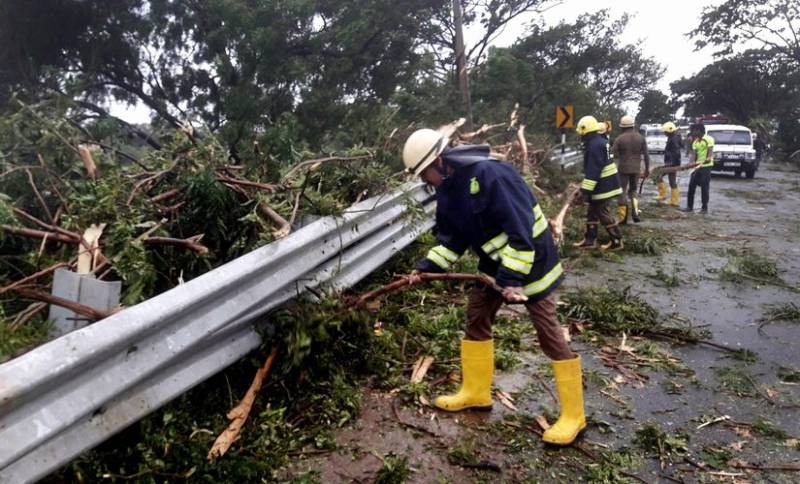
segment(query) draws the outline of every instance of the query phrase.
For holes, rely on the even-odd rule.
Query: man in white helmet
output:
[[[529,187],[511,165],[490,158],[489,145],[465,145],[448,149],[449,140],[439,132],[429,129],[415,131],[407,140],[403,150],[403,161],[408,170],[436,188],[437,210],[436,217],[438,242],[417,265],[412,280],[417,272],[447,272],[468,248],[479,257],[479,271],[494,278],[497,289],[480,284],[472,289],[469,297],[465,335],[461,343],[462,385],[456,394],[437,397],[433,405],[443,410],[490,409],[492,405],[491,389],[494,369],[492,326],[496,314],[503,302],[524,302],[534,324],[542,350],[552,361],[561,404],[561,414],[558,420],[542,437],[547,443],[570,444],[586,425],[583,403],[580,357],[569,348],[557,318],[554,291],[563,278],[563,271],[547,220]]]
[[[626,224],[629,211],[632,215],[633,221],[638,223],[640,219],[639,201],[637,188],[640,176],[649,177],[650,161],[646,140],[643,136],[634,130],[635,119],[631,116],[627,115],[621,118],[620,123],[623,132],[615,141],[612,147],[612,154],[618,168],[622,193],[618,199],[619,224]],[[641,170],[642,159],[644,160],[645,168],[643,174]]]

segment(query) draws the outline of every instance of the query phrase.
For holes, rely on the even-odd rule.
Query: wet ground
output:
[[[399,393],[364,389],[362,417],[336,434],[337,450],[301,455],[286,475],[287,479],[310,472],[320,482],[373,482],[380,471],[399,465],[406,467],[409,482],[800,482],[800,384],[785,375],[800,368],[800,322],[777,321],[763,324],[767,309],[786,303],[800,304],[800,261],[800,173],[765,163],[753,181],[722,174],[712,177],[710,214],[686,214],[653,201],[656,189],[648,182],[642,195],[643,223],[624,228],[627,234],[651,228],[667,229],[676,245],[662,256],[645,256],[622,252],[618,258],[599,258],[589,265],[573,264],[564,291],[601,286],[625,288],[652,304],[665,318],[674,317],[711,330],[714,343],[752,351],[753,356],[737,355],[704,345],[678,345],[656,342],[661,363],[670,353],[676,365],[671,369],[648,361],[643,340],[631,338],[597,342],[576,333],[572,347],[584,356],[586,404],[590,425],[575,446],[561,449],[542,445],[534,418],[541,415],[552,422],[558,408],[549,390],[553,388],[547,360],[539,351],[533,334],[524,339],[520,365],[508,372],[497,372],[494,387],[514,398],[511,407],[496,399],[492,413],[442,414],[423,404],[402,404]],[[777,263],[781,286],[753,281],[727,282],[720,279],[720,270],[730,261],[730,250],[746,248]],[[628,365],[635,376],[603,363],[599,356],[603,346],[629,351],[639,363]],[[655,452],[637,442],[637,433],[650,428],[662,432]],[[680,178],[682,207],[689,175],[683,174]],[[673,287],[665,287],[664,276],[670,276]]]

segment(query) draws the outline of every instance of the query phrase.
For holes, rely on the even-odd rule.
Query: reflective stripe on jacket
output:
[[[563,271],[547,220],[535,197],[513,167],[508,164],[489,159],[471,165],[460,167],[437,188],[437,238],[440,244],[429,251],[426,257],[417,263],[416,269],[425,272],[442,272],[450,270],[459,257],[469,248],[478,255],[478,270],[494,278],[500,287],[521,286],[532,302],[544,298],[561,283]]]
[[[605,141],[601,136],[594,134],[586,137],[584,141],[584,179],[581,185],[581,189],[590,196],[592,200],[604,200],[618,195],[622,193],[619,182],[617,166],[609,159],[606,148]]]

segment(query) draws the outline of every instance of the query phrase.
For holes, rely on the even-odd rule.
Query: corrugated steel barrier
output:
[[[312,287],[342,289],[359,281],[433,225],[432,216],[435,205],[430,194],[421,184],[412,184],[399,191],[366,200],[349,208],[342,216],[323,218],[280,240],[256,250],[169,291],[87,327],[62,336],[0,366],[0,482],[13,484],[38,480],[246,355],[261,343],[253,323],[270,310]]]

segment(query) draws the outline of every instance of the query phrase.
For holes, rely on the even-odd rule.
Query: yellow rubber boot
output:
[[[663,180],[658,182],[657,186],[658,190],[658,195],[655,200],[661,201],[665,200],[667,191],[666,186],[666,184]]]
[[[623,224],[623,225],[627,223],[627,217],[628,209],[627,204],[619,204],[618,207],[618,212],[619,218],[617,222],[619,224]]]
[[[461,340],[461,349],[462,381],[461,387],[457,394],[437,397],[434,402],[435,406],[440,409],[453,412],[471,408],[482,410],[489,410],[492,406],[491,387],[493,378],[494,362],[493,340],[479,341]]]
[[[571,444],[577,436],[586,426],[582,388],[581,357],[568,360],[558,360],[552,362],[559,399],[561,403],[561,411],[560,416],[556,423],[543,433],[543,440],[551,444],[564,445]]]
[[[671,206],[678,207],[679,205],[679,189],[677,188],[672,188],[671,191],[671,196],[669,204]]]
[[[639,202],[638,198],[633,198],[631,202],[632,206],[632,218],[635,223],[639,223],[640,221],[640,217]]]

